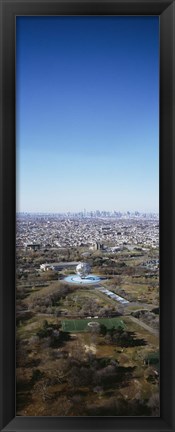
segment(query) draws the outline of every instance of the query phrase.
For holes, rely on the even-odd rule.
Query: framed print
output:
[[[6,2],[1,0],[2,47],[1,52],[2,117],[1,174],[1,401],[1,430],[151,430],[174,431],[174,376],[173,371],[174,349],[174,225],[174,42],[175,10],[174,1],[101,2],[17,1]]]

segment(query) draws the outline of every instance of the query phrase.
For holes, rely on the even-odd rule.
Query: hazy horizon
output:
[[[124,215],[129,214],[129,215],[133,215],[136,213],[138,213],[140,215],[144,214],[148,215],[152,214],[159,215],[159,212],[149,211],[150,212],[138,211],[140,210],[131,211],[127,210],[127,211],[114,210],[112,211],[103,209],[103,210],[96,209],[94,210],[86,210],[86,214],[93,213],[100,211],[100,213],[106,212],[107,213],[114,214],[116,213]],[[83,213],[84,215],[84,210],[80,210],[82,209],[79,210],[70,212],[68,211],[59,212],[45,211],[41,212],[43,211],[18,211],[15,213],[20,214],[78,214]]]

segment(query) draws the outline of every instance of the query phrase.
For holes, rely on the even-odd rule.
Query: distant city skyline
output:
[[[115,210],[111,211],[104,210],[95,209],[97,210],[81,210],[74,212],[69,212],[71,211],[65,212],[26,212],[28,211],[21,212],[17,212],[17,215],[22,215],[26,214],[27,215],[46,215],[71,216],[69,217],[81,215],[83,217],[91,217],[91,216],[95,217],[99,215],[99,217],[104,217],[104,216],[108,217],[112,217],[114,216],[119,217],[128,216],[135,217],[150,216],[150,215],[158,217],[160,213],[156,212],[141,212],[136,210],[134,211],[127,211],[123,212]]]
[[[59,17],[16,17],[16,142],[17,164],[17,212],[59,213],[89,211],[137,211],[145,213],[158,213],[159,207],[159,20],[158,16],[136,17],[83,17],[57,16]]]

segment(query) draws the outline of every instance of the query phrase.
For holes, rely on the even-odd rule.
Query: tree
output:
[[[107,328],[104,324],[100,324],[100,334],[104,336],[105,336],[107,332]]]

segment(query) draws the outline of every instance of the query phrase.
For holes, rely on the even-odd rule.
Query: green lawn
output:
[[[88,327],[88,323],[90,322],[94,322],[94,321],[104,325],[109,329],[113,327],[117,328],[122,326],[123,328],[125,327],[123,322],[121,319],[117,318],[102,318],[100,319],[94,318],[90,319],[84,319],[66,320],[62,321],[62,330],[66,332],[79,332],[90,331],[90,327]]]

